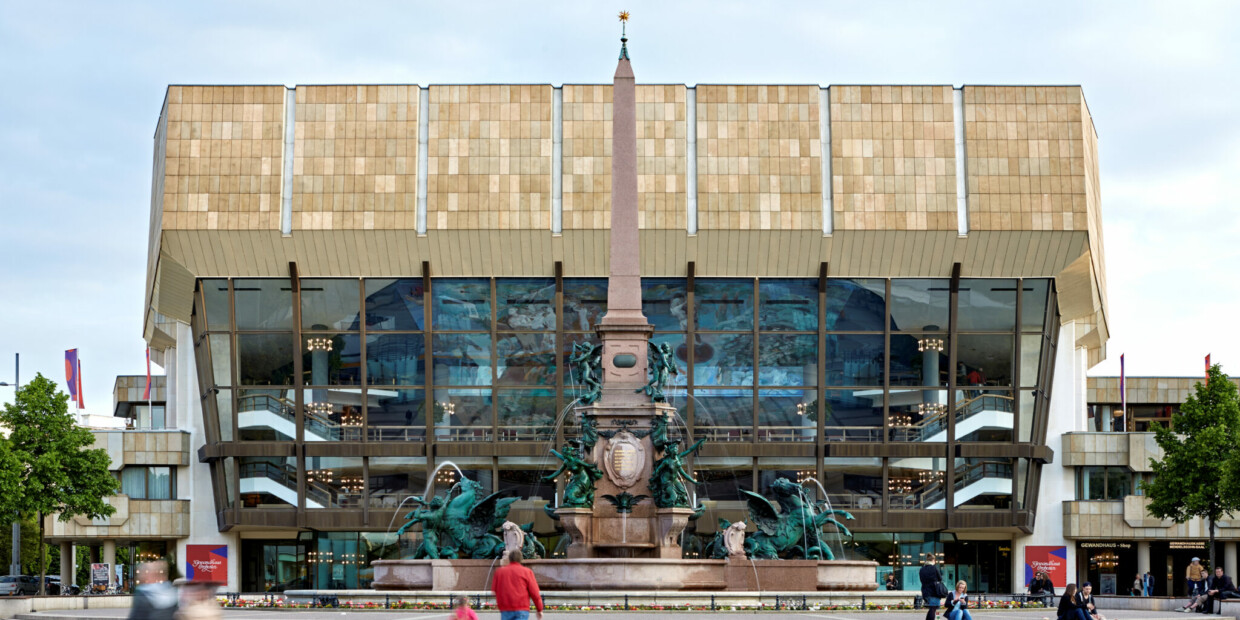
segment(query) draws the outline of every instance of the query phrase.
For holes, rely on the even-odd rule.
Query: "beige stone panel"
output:
[[[832,185],[836,230],[956,230],[955,154],[951,86],[831,86],[830,94]]]
[[[767,86],[699,85],[697,89],[698,209],[698,229],[781,230],[821,229],[822,185],[820,162],[819,89],[814,86]]]

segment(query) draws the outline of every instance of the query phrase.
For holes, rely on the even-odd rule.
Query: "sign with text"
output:
[[[185,575],[188,580],[202,582],[227,583],[227,545],[199,545],[191,544],[186,546],[186,566]]]
[[[93,588],[105,589],[109,586],[110,568],[110,564],[106,563],[91,563],[91,584]]]
[[[1055,588],[1062,588],[1066,586],[1067,580],[1067,571],[1066,546],[1026,546],[1025,551],[1025,585],[1032,581],[1036,572],[1045,572],[1050,579]]]

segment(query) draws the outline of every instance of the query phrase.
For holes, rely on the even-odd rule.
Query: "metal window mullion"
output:
[[[1014,334],[1012,365],[1013,401],[1013,435],[1009,443],[1020,444],[1020,432],[1022,411],[1020,405],[1023,382],[1021,374],[1022,356],[1021,343],[1023,335],[1021,331],[1022,315],[1023,279],[1017,279],[1016,304],[1016,320]]]
[[[357,283],[359,291],[359,302],[358,306],[360,321],[359,331],[360,349],[360,371],[359,376],[361,395],[361,424],[359,441],[364,442],[368,441],[369,430],[368,389],[369,380],[368,371],[367,325],[365,307],[366,299],[364,279],[358,278]],[[365,491],[363,491],[363,499],[365,496]]]
[[[756,441],[761,429],[761,423],[758,403],[759,367],[759,334],[758,330],[759,312],[759,287],[758,278],[753,278],[751,291],[753,301],[752,314],[752,324],[750,332],[752,345],[751,400],[753,419],[753,433]]]
[[[885,283],[885,294],[883,335],[884,339],[883,356],[883,379],[882,383],[883,395],[882,444],[889,444],[890,426],[890,368],[891,358],[890,354],[891,342],[891,278],[886,278]]]
[[[944,473],[944,486],[945,508],[948,526],[951,526],[951,518],[954,512],[954,494],[955,450],[956,446],[955,433],[955,422],[958,334],[959,271],[957,263],[953,268],[953,275],[949,289],[949,380],[947,400],[947,416],[946,457]]]
[[[363,524],[369,524],[370,509],[369,502],[369,492],[370,488],[369,471],[369,456],[362,457],[362,492],[359,500],[362,505],[363,517]]]
[[[423,297],[424,369],[424,387],[425,395],[423,401],[425,434],[424,443],[426,447],[426,472],[428,482],[434,467],[435,455],[435,400],[433,374],[434,370],[433,359],[434,343],[433,339],[434,331],[432,323],[433,286],[430,274],[429,262],[423,261],[422,266]]]
[[[494,443],[498,441],[498,371],[497,338],[497,278],[489,277],[490,291],[490,327],[489,331],[492,379],[490,387],[491,395],[492,430],[490,442]],[[495,482],[493,475],[493,487]]]
[[[695,381],[696,343],[696,296],[695,292],[696,280],[696,267],[695,262],[691,261],[687,264],[686,285],[686,313],[687,319],[685,328],[687,368],[686,387],[686,392],[688,423],[692,435],[697,436],[696,411],[696,385]]]
[[[304,363],[302,353],[303,342],[302,331],[301,294],[299,275],[295,273],[290,276],[293,311],[293,335],[295,343],[293,350],[294,358],[294,394],[296,429],[295,450],[298,460],[297,492],[298,496],[297,519],[299,528],[304,524],[308,486],[306,472],[307,466],[304,447],[305,406],[304,389]]]
[[[552,417],[553,429],[556,433],[554,439],[557,445],[563,445],[563,424],[556,424],[565,407],[564,349],[567,342],[565,333],[563,312],[565,291],[562,262],[556,261],[554,266],[555,286],[554,304],[555,318],[555,328],[553,346],[556,363],[555,382],[555,410]]]
[[[236,318],[234,282],[231,277],[227,281],[227,290],[229,305],[230,377],[231,384],[229,388],[232,413],[230,423],[232,427],[231,442],[239,442],[238,405],[239,368],[240,364]]]
[[[817,355],[816,386],[816,396],[817,400],[816,411],[816,447],[817,461],[816,472],[820,482],[825,476],[826,441],[825,436],[826,401],[825,376],[825,326],[827,278],[829,267],[827,262],[820,263],[817,294],[818,302],[816,342]]]

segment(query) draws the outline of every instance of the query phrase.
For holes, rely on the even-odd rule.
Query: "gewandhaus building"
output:
[[[704,514],[690,525],[682,545],[689,556],[702,553],[722,519],[744,520],[741,489],[763,493],[776,477],[788,477],[856,517],[839,541],[847,558],[874,559],[915,590],[917,567],[930,552],[944,559],[947,575],[985,593],[1022,590],[1025,546],[1065,545],[1060,503],[1073,499],[1072,473],[1062,465],[1063,434],[1086,429],[1086,370],[1104,357],[1108,334],[1096,133],[1082,91],[1074,86],[638,85],[636,90],[642,303],[658,342],[671,344],[679,369],[671,399],[692,437],[708,440],[691,464]],[[461,474],[519,498],[510,518],[530,523],[550,553],[563,549],[563,533],[542,509],[559,501],[549,450],[573,434],[581,379],[567,359],[606,311],[611,178],[611,85],[170,86],[156,125],[144,335],[167,372],[167,409],[190,434],[190,461],[176,488],[194,502],[187,535],[178,543],[227,547],[230,591],[369,587],[369,560],[410,555],[420,533],[394,534],[410,507],[407,497],[445,488]]]

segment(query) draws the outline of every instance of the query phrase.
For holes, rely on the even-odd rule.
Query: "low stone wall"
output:
[[[125,595],[110,595],[108,596],[42,596],[8,597],[0,598],[0,618],[9,619],[21,614],[43,611],[88,609],[127,608],[131,606],[131,596]]]
[[[1105,617],[1107,610],[1137,610],[1160,611],[1173,611],[1182,607],[1188,602],[1187,597],[1143,597],[1116,595],[1093,595],[1096,601],[1095,605]]]
[[[871,605],[894,607],[901,606],[910,607],[920,593],[916,591],[833,592],[825,591],[796,592],[786,591],[745,592],[728,591],[708,592],[677,592],[646,590],[599,592],[595,591],[558,591],[544,590],[542,594],[545,604],[555,606],[598,606],[609,607],[654,605],[679,606],[709,606],[713,601],[717,608],[766,606],[773,607],[778,603],[785,606],[805,604],[826,607],[834,605],[846,606]],[[429,603],[443,605],[457,597],[465,596],[486,603],[495,601],[490,591],[459,591],[455,592],[348,590],[295,590],[284,593],[285,600],[294,603],[313,603],[324,597],[334,597],[338,603],[366,604]]]

